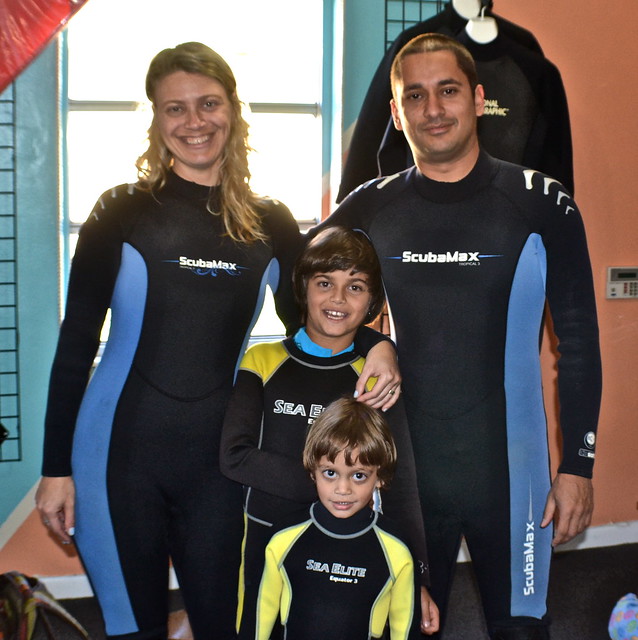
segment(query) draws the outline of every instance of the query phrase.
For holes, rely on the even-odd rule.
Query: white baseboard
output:
[[[613,547],[620,544],[630,544],[638,542],[638,519],[631,522],[619,522],[598,527],[591,527],[568,543],[560,546],[556,551],[572,551],[576,549],[588,549],[596,547]],[[82,574],[70,576],[40,577],[53,596],[59,599],[68,598],[89,598],[93,596],[93,592],[86,576]],[[471,559],[464,542],[459,553],[458,562],[467,562]],[[178,585],[175,573],[171,567],[169,583],[169,589],[177,589]]]
[[[615,546],[622,544],[638,543],[638,521],[629,521],[631,522],[615,523],[589,528],[571,541],[556,548],[555,552],[560,552],[600,547]],[[464,540],[459,551],[458,562],[466,562],[470,561],[470,555]]]

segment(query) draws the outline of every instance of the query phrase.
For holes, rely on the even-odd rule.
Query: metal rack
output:
[[[385,0],[385,46],[387,50],[402,31],[434,15],[443,9],[445,4],[445,0]]]
[[[22,452],[19,416],[18,326],[17,291],[16,191],[16,168],[15,85],[10,85],[0,96],[0,422],[9,433],[0,447],[0,462],[13,462],[21,460]]]

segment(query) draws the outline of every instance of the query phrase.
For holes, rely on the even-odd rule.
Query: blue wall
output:
[[[383,0],[344,0],[345,13],[344,31],[343,106],[343,126],[345,130],[355,122],[372,77],[385,51],[385,5]]]
[[[21,461],[0,463],[0,524],[4,521],[37,481],[40,471],[44,411],[50,366],[57,337],[59,314],[58,254],[59,230],[58,91],[57,84],[57,47],[53,43],[14,83],[16,148],[15,155],[16,183],[16,210],[19,356],[19,393]]]

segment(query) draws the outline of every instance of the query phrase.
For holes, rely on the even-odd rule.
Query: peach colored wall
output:
[[[79,574],[84,573],[74,546],[62,546],[47,532],[35,511],[30,514],[22,525],[0,551],[0,573],[17,570],[29,575],[52,576],[58,576]]]
[[[518,0],[494,0],[494,12],[532,31],[538,39],[546,55],[561,71],[570,109],[575,161],[575,195],[586,224],[596,286],[603,359],[604,387],[594,482],[596,495],[594,525],[638,519],[638,424],[638,300],[605,300],[606,266],[638,266],[638,179],[636,175],[638,168],[638,78],[635,67],[638,51],[635,23],[638,13],[637,0],[617,0],[607,4],[592,0],[535,0],[529,3]],[[546,389],[552,391],[553,364],[545,348]],[[555,428],[555,420],[550,410],[550,418]]]

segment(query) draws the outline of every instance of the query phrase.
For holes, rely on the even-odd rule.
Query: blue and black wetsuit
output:
[[[550,483],[546,424],[541,385],[539,339],[546,300],[559,344],[558,381],[563,450],[559,471],[591,478],[601,390],[601,368],[593,283],[583,224],[577,206],[561,184],[540,173],[494,159],[482,151],[472,172],[458,183],[433,182],[415,169],[372,181],[353,192],[322,226],[335,224],[361,229],[369,236],[380,258],[403,376],[403,392],[413,444],[430,560],[431,594],[444,613],[460,540],[463,534],[471,551],[489,627],[514,623],[544,624],[552,531],[539,528]]]
[[[224,411],[231,392],[235,370],[261,306],[266,283],[273,284],[278,313],[290,328],[299,322],[290,284],[292,265],[301,245],[298,227],[287,208],[276,201],[262,200],[258,206],[267,240],[248,244],[237,243],[224,235],[221,218],[206,209],[210,189],[169,174],[167,186],[153,194],[125,184],[103,194],[81,231],[71,272],[66,313],[52,372],[47,418],[43,472],[44,476],[73,476],[77,492],[75,540],[103,612],[108,635],[141,638],[166,637],[168,558],[173,560],[195,638],[233,638],[242,525],[241,486],[225,478],[219,471],[219,442]],[[112,308],[111,333],[103,357],[86,388],[105,315]]]

